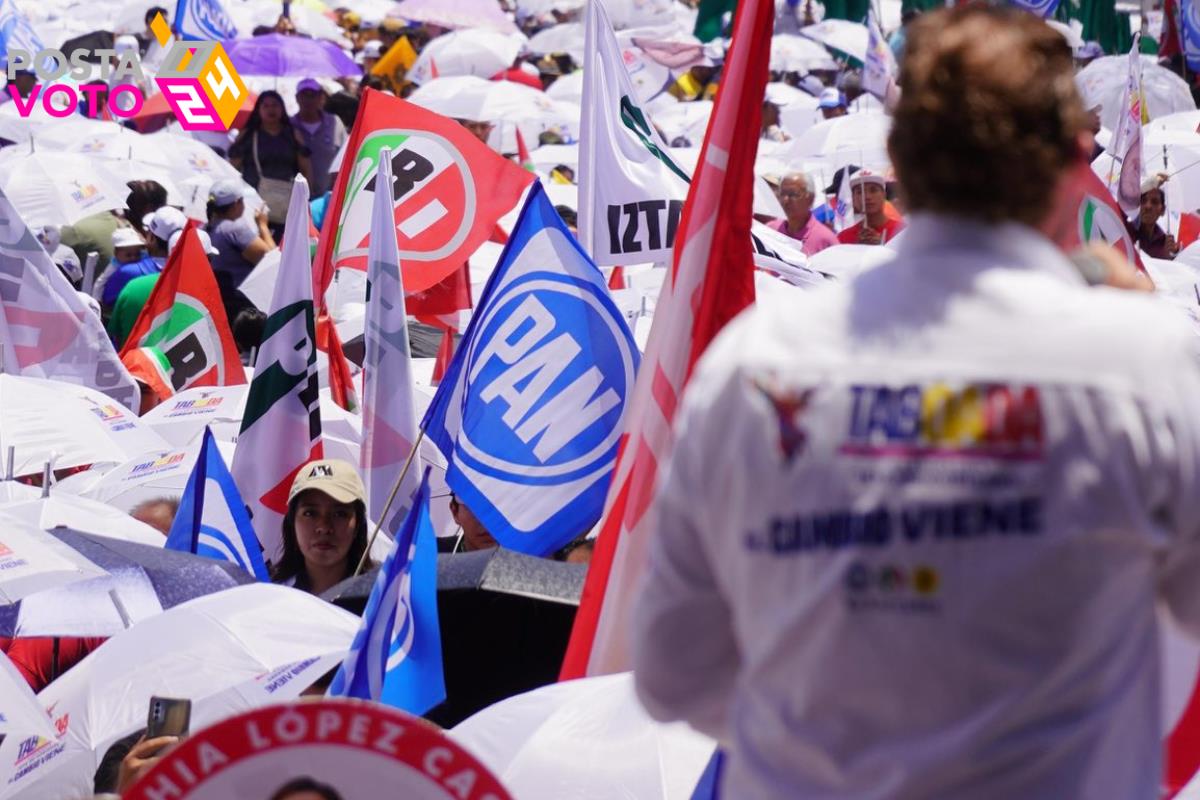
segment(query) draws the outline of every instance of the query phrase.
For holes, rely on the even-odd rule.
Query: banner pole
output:
[[[374,530],[369,538],[367,545],[352,576],[360,574],[365,565],[372,547],[397,494],[415,458],[425,434],[424,428],[418,430],[418,435],[393,487],[386,503],[375,524]]]

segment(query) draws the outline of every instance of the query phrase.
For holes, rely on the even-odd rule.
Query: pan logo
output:
[[[487,439],[460,438],[465,451],[481,467],[498,475],[559,481],[597,468],[606,469],[621,429],[617,425],[634,378],[635,360],[618,319],[586,284],[546,273],[514,282],[498,296],[481,320],[477,347],[468,355],[469,382],[481,387],[481,402],[466,415],[464,430],[489,431]],[[583,341],[592,352],[585,355]]]

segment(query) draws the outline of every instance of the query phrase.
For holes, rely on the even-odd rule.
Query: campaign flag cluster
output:
[[[868,29],[868,45],[862,80],[863,88],[888,106],[897,99],[898,90],[896,80],[898,69],[894,55],[880,28],[874,5],[868,11],[867,25]]]
[[[231,471],[249,508],[254,529],[270,561],[277,562],[282,554],[281,526],[292,481],[302,465],[323,455],[316,360],[315,324],[309,249],[307,238],[294,236],[285,239],[279,270],[261,344],[257,352],[254,377],[250,385]],[[286,226],[293,231],[306,231],[309,220],[309,199],[307,182],[299,175],[294,182]]]
[[[360,463],[367,493],[368,517],[380,523],[387,533],[393,535],[406,515],[419,484],[418,471],[410,466],[388,507],[393,487],[416,443],[417,430],[412,371],[404,288],[400,270],[391,192],[377,190],[374,194],[372,230],[369,251],[367,301],[366,305],[362,440]],[[376,176],[376,187],[392,187],[390,150],[381,151]]]
[[[367,270],[377,163],[383,149],[391,151],[393,181],[393,211],[405,287],[410,293],[427,289],[458,269],[491,234],[497,220],[513,208],[534,176],[497,154],[457,122],[382,92],[367,89],[345,149],[345,159],[337,177],[315,259],[314,295],[319,307],[337,269]]]
[[[328,691],[329,697],[350,697],[381,702],[420,716],[446,698],[437,607],[437,558],[435,536],[429,512],[429,468],[421,480],[411,508],[396,536],[393,548],[379,571],[363,614],[362,624]]]
[[[547,555],[588,530],[600,517],[639,360],[637,348],[623,315],[611,299],[603,276],[565,226],[539,183],[535,183],[449,368],[421,425],[449,461],[446,483],[504,547],[535,555]]]
[[[761,124],[761,108],[766,86],[774,4],[769,0],[745,0],[739,4],[725,67],[724,90],[719,92],[683,214],[673,267],[661,290],[645,354],[632,399],[626,434],[609,493],[607,506],[562,671],[563,679],[628,670],[630,662],[627,638],[637,583],[644,571],[653,524],[648,512],[660,467],[669,456],[673,443],[672,425],[681,395],[696,360],[723,326],[744,307],[754,302],[754,265],[750,238],[753,198],[754,165]]]
[[[196,222],[189,221],[122,348],[121,358],[133,374],[142,379],[157,392],[160,402],[175,393],[194,386],[224,386],[245,384],[246,380],[239,352],[230,329],[215,277],[196,231]]]
[[[220,0],[178,0],[173,22],[172,29],[186,40],[205,40],[220,41],[234,39],[238,34],[237,28]]]
[[[165,543],[165,548],[230,562],[235,564],[261,581],[269,580],[259,544],[244,503],[232,477],[218,449],[211,431],[206,427],[196,463],[188,479],[176,516]]]
[[[118,356],[99,317],[90,310],[27,227],[6,195],[0,189],[0,371],[10,374],[58,380],[96,389],[136,412],[140,404],[139,390]]]
[[[675,159],[640,104],[621,50],[601,0],[592,0],[588,5],[585,27],[585,63],[590,64],[584,75],[578,177],[578,238],[584,249],[599,267],[652,262],[669,264],[680,225],[680,218],[693,176]],[[805,266],[807,259],[795,242],[755,221],[749,232],[756,264],[800,284],[817,282],[817,278]]]

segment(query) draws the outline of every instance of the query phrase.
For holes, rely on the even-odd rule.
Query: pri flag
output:
[[[579,160],[578,237],[584,249],[599,267],[649,262],[670,263],[684,203],[692,175],[677,162],[640,106],[623,55],[601,1],[592,0],[588,5],[585,27],[585,61],[589,66],[584,77]],[[795,283],[813,283],[819,279],[804,266],[808,260],[791,239],[755,222],[750,233],[756,265],[785,276]]]
[[[379,153],[386,148],[391,152],[393,181],[393,211],[404,284],[410,293],[430,288],[462,265],[491,234],[496,221],[513,207],[534,176],[489,149],[459,123],[379,91],[367,89],[345,150],[345,158],[331,196],[327,223],[322,228],[315,262],[314,291],[319,306],[337,268],[366,271]]]
[[[754,270],[749,235],[752,216],[754,165],[761,122],[761,108],[766,86],[774,10],[772,0],[744,0],[739,5],[725,67],[724,90],[719,92],[681,223],[673,268],[664,282],[633,397],[625,438],[609,494],[609,500],[561,674],[563,679],[628,670],[630,663],[627,636],[636,586],[644,570],[649,540],[654,532],[648,512],[660,466],[669,457],[673,444],[672,426],[678,403],[696,360],[720,330],[736,313],[754,302]]]
[[[1042,229],[1062,250],[1068,253],[1084,245],[1095,242],[1102,242],[1112,246],[1140,270],[1144,271],[1139,251],[1126,226],[1124,214],[1100,179],[1086,162],[1082,161],[1074,167],[1068,179],[1062,182],[1062,189],[1049,218]]]
[[[412,369],[405,304],[390,192],[375,192],[369,258],[365,329],[362,437],[360,464],[367,491],[368,517],[379,522],[389,535],[394,535],[407,513],[419,484],[418,473],[411,465],[385,516],[392,489],[416,442],[417,430]],[[390,150],[381,151],[375,185],[389,187],[393,183]]]
[[[98,316],[91,311],[28,229],[4,193],[0,190],[0,371],[10,374],[58,380],[96,389],[136,412],[140,403],[139,390],[120,360]]]
[[[220,41],[236,39],[238,30],[220,0],[178,0],[172,30],[186,40],[205,40]]]
[[[323,457],[316,359],[315,325],[308,240],[294,235],[285,241],[271,305],[264,327],[262,342],[257,352],[254,375],[248,394],[231,470],[250,511],[252,523],[269,560],[276,563],[282,554],[281,525],[286,510],[288,493],[295,474],[306,462]],[[303,177],[295,178],[285,227],[294,231],[306,230],[309,220],[308,187]]]
[[[622,314],[611,299],[601,272],[588,258],[552,206],[539,182],[533,187],[448,370],[423,421],[423,428],[450,462],[445,482],[504,547],[535,555],[547,555],[591,528],[601,513],[639,360],[636,346]]]
[[[190,553],[235,564],[261,581],[270,581],[247,510],[210,430],[206,426],[198,457],[187,483],[175,518],[164,545],[166,549]]]
[[[350,697],[381,702],[420,716],[446,698],[437,604],[437,556],[435,538],[429,510],[429,471],[427,467],[410,511],[396,535],[393,548],[379,572],[364,610],[362,624],[328,691],[329,697]]]
[[[146,304],[137,318],[121,352],[121,359],[133,372],[155,388],[160,401],[179,391],[196,386],[225,386],[245,384],[246,380],[239,352],[230,329],[213,272],[196,232],[196,222],[189,221],[179,242],[173,250]]]
[[[1122,210],[1127,214],[1132,214],[1139,208],[1142,176],[1142,126],[1144,122],[1144,98],[1141,78],[1140,33],[1136,33],[1128,58],[1128,70],[1125,90],[1122,101],[1121,114],[1113,139],[1113,153],[1120,165],[1114,194]],[[1111,174],[1108,183],[1111,189],[1113,182]]]

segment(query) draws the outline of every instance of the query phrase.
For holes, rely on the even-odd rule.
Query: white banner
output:
[[[2,344],[2,371],[9,374],[52,379],[77,384],[98,390],[136,412],[139,406],[139,392],[132,378],[122,364],[98,316],[88,308],[28,229],[7,197],[0,190],[0,340]]]
[[[623,55],[601,0],[590,0],[585,25],[585,60],[589,66],[584,79],[579,156],[578,239],[597,265],[606,266],[672,262],[675,237],[692,173],[675,158],[641,106],[626,67]],[[779,273],[788,281],[802,285],[820,282],[822,277],[806,268],[807,260],[798,244],[756,222],[751,226],[756,266]]]

